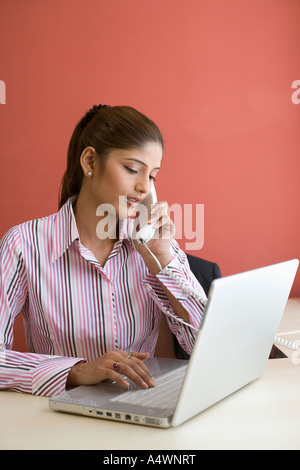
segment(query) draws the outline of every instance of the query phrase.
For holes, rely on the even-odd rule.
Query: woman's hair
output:
[[[100,162],[103,166],[109,153],[112,149],[123,149],[140,148],[151,142],[159,143],[163,151],[164,146],[162,136],[156,124],[150,119],[140,112],[133,108],[128,106],[116,106],[112,107],[105,105],[94,105],[79,122],[75,128],[69,144],[67,156],[67,168],[63,177],[61,185],[59,208],[72,196],[78,195],[80,191],[83,179],[83,171],[80,162],[80,158],[84,149],[89,146],[93,147],[100,159]]]

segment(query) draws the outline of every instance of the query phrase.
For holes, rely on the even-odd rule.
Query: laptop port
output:
[[[106,412],[106,416],[111,417],[112,417],[112,413],[110,412]]]
[[[131,415],[129,414],[125,414],[125,420],[131,420]]]
[[[99,415],[103,415],[103,412],[101,411],[96,411],[96,414]]]
[[[146,417],[145,419],[145,423],[151,425],[158,426],[160,424],[160,420],[157,418],[150,417]]]
[[[117,419],[121,419],[121,414],[119,413],[115,413],[115,418]]]

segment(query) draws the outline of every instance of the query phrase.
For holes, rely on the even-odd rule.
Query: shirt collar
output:
[[[70,197],[56,215],[53,238],[52,251],[52,262],[56,261],[70,246],[75,240],[79,240],[79,235],[76,223],[75,214],[74,216],[73,206],[76,200],[76,197]],[[127,240],[131,245],[133,243],[130,237],[131,229],[134,220],[128,219],[120,219],[119,230],[119,239],[116,243],[113,250],[118,252],[124,240]]]
[[[56,215],[53,238],[52,255],[52,262],[56,261],[69,247],[74,241],[79,238],[76,222],[73,210],[73,205],[77,197],[70,197],[67,201]]]

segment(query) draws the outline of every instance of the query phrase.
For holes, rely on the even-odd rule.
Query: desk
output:
[[[154,450],[177,449],[191,450],[214,449],[300,449],[300,364],[296,366],[290,358],[269,360],[263,376],[177,428],[159,429],[124,423],[119,423],[98,419],[58,413],[50,410],[48,406],[48,398],[28,395],[7,391],[0,391],[1,424],[0,429],[0,449],[84,449],[127,450],[150,449]],[[300,300],[289,301],[279,332],[287,329],[300,329],[296,322],[300,316]]]
[[[289,299],[283,316],[278,330],[278,336],[293,342],[300,343],[300,301],[299,297],[294,299]],[[288,357],[299,356],[299,362],[300,360],[300,353],[294,354],[293,351],[288,350],[279,346],[278,346]]]

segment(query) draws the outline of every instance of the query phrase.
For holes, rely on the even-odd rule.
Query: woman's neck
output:
[[[96,214],[98,205],[83,194],[80,193],[74,206],[74,213],[81,243],[92,251],[96,255],[95,251],[102,250],[106,251],[110,247],[112,248],[118,237],[118,222],[115,217],[111,216],[108,214],[100,216]]]

